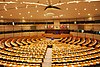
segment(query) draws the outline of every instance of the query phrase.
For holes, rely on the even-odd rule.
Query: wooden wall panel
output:
[[[6,25],[5,27],[5,31],[13,31],[13,26],[11,25]]]
[[[78,33],[78,37],[86,37],[86,34],[84,33]]]
[[[14,37],[18,37],[22,36],[22,33],[14,33]]]
[[[94,39],[96,39],[100,40],[100,35],[94,35]]]
[[[29,32],[24,32],[23,31],[22,36],[29,36]]]
[[[79,37],[84,37],[96,39],[100,40],[100,35],[87,33],[78,33],[78,38]],[[73,34],[71,35],[76,36],[77,34],[77,32],[70,32],[70,34]]]
[[[91,25],[84,25],[84,30],[93,30],[93,26]]]
[[[72,30],[78,30],[78,25],[74,24],[70,24],[69,29]]]
[[[14,26],[14,31],[21,30],[21,26]]]
[[[5,35],[4,34],[0,34],[0,38],[4,38]]]
[[[70,32],[71,35],[76,36],[78,35],[77,32]]]
[[[89,38],[93,38],[93,34],[86,33],[86,37]]]
[[[94,25],[94,30],[96,31],[100,31],[100,25]]]
[[[1,25],[0,27],[0,31],[4,31],[5,28],[4,25]]]
[[[10,34],[5,34],[5,38],[13,37],[13,33],[8,33]]]
[[[22,29],[25,30],[30,30],[31,29],[30,26],[22,26]]]

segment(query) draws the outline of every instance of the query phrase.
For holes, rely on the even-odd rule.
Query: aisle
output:
[[[47,48],[47,50],[44,61],[42,64],[42,67],[51,67],[52,61],[52,48]]]

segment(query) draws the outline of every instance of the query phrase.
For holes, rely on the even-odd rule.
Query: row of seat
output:
[[[87,38],[74,37],[67,37],[65,38],[61,38],[58,42],[69,44],[78,45],[84,46],[93,47],[99,48],[100,46],[99,42],[97,41],[99,40]]]
[[[17,37],[15,38],[5,38],[7,39],[3,38],[1,39],[0,42],[0,65],[6,66],[9,67],[9,66],[14,67],[32,67],[30,66],[35,67],[41,67],[42,65],[42,63],[44,59],[47,48],[47,44],[45,44],[45,41],[41,41],[44,39],[38,39],[40,38],[36,39],[33,37]]]
[[[100,64],[100,48],[99,48],[100,45],[98,40],[87,38],[73,37],[67,37],[63,38],[60,38],[57,43],[57,40],[54,45],[56,46],[53,47],[52,54],[52,67],[76,67],[91,66]],[[99,46],[97,46],[98,44]]]

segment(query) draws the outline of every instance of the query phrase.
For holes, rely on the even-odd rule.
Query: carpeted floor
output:
[[[42,64],[42,67],[51,67],[52,61],[52,48],[47,48],[47,50],[44,61]]]

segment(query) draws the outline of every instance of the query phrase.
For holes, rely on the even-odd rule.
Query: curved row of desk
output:
[[[56,47],[53,48],[52,53],[52,67],[86,67],[84,66],[89,67],[95,66],[100,64],[100,44],[98,40],[94,39],[87,38],[73,37],[65,37],[67,38],[62,38],[59,40],[55,42]]]
[[[42,67],[42,62],[43,64],[44,60],[48,46],[48,44],[53,45],[52,50],[52,67],[77,67],[92,66],[99,65],[100,63],[100,45],[99,41],[95,39],[85,38],[77,37],[73,37],[69,36],[69,37],[59,39],[59,40],[52,41],[52,40],[50,41],[46,40],[46,38],[27,37],[20,37],[8,38],[4,38],[0,39],[0,64],[1,66],[10,67]]]
[[[42,65],[43,59],[44,59],[47,48],[47,45],[43,42],[41,41],[44,39],[40,38],[28,37],[18,37],[14,38],[5,38],[7,39],[3,38],[1,39],[0,42],[0,64],[1,66],[10,67],[41,67]]]

